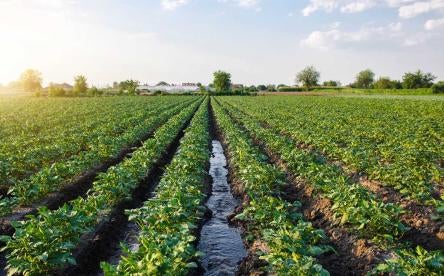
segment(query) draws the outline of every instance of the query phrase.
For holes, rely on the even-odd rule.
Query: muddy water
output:
[[[246,252],[239,231],[235,228],[230,227],[228,223],[227,216],[231,214],[239,203],[232,195],[230,189],[227,179],[226,159],[220,142],[215,140],[212,143],[212,157],[210,160],[210,174],[213,180],[212,195],[205,204],[212,212],[212,217],[203,226],[199,243],[198,249],[205,254],[200,260],[201,265],[205,271],[204,275],[235,275],[238,265],[242,259],[246,257]]]

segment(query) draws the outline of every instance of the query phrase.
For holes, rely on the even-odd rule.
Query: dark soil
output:
[[[324,161],[335,166],[342,171],[353,181],[360,184],[373,193],[381,200],[385,203],[393,203],[398,205],[407,211],[400,217],[403,223],[411,228],[403,237],[402,240],[408,242],[414,246],[419,245],[428,250],[444,250],[444,221],[433,220],[432,216],[437,214],[434,208],[421,203],[415,200],[405,198],[398,192],[392,188],[374,180],[369,180],[369,178],[365,173],[361,172],[352,171],[340,161],[331,160],[327,155],[316,150],[315,146],[301,142],[295,141],[295,144],[298,148],[310,151],[313,154]],[[267,128],[273,128],[264,122],[260,122],[262,127]],[[438,198],[441,193],[440,191],[433,194],[434,198]],[[289,133],[280,133],[290,138]],[[234,108],[238,112],[243,112],[236,108]]]
[[[366,176],[359,176],[358,182],[372,192],[385,203],[394,203],[399,205],[406,211],[401,218],[402,222],[411,228],[404,236],[402,240],[409,242],[414,245],[419,245],[428,250],[444,250],[444,232],[443,221],[439,222],[430,218],[434,215],[434,210],[432,207],[422,204],[417,201],[404,198],[392,188],[382,185],[378,182],[369,180]]]
[[[65,203],[81,196],[84,196],[91,187],[95,179],[99,173],[104,172],[109,168],[121,162],[139,147],[143,144],[144,141],[152,137],[155,130],[155,128],[146,134],[138,141],[122,149],[117,156],[108,160],[84,173],[68,184],[64,186],[58,191],[50,194],[42,200],[30,206],[17,207],[10,216],[0,218],[0,235],[12,235],[14,232],[14,228],[10,225],[11,221],[23,220],[28,215],[37,213],[38,208],[45,206],[51,210],[59,209]]]
[[[54,273],[60,275],[96,275],[100,274],[100,262],[114,259],[119,259],[122,252],[119,248],[119,243],[124,240],[127,235],[129,230],[134,231],[134,228],[130,229],[128,226],[128,217],[125,213],[125,210],[138,208],[142,206],[145,201],[151,197],[164,172],[164,167],[171,162],[180,144],[180,139],[184,136],[184,131],[192,119],[192,115],[181,129],[179,133],[171,144],[167,148],[166,152],[156,163],[132,194],[132,198],[121,203],[113,210],[111,214],[103,219],[103,220],[93,232],[84,235],[80,244],[73,253],[78,265],[69,266],[62,270]]]
[[[376,197],[385,203],[391,203],[399,205],[406,211],[400,218],[403,223],[411,228],[404,236],[402,240],[410,243],[415,246],[419,245],[428,250],[444,250],[444,221],[440,222],[432,219],[432,216],[437,214],[433,207],[421,203],[416,200],[409,199],[403,196],[393,188],[385,185],[378,181],[372,180],[364,173],[351,170],[341,162],[331,160],[324,154],[317,151],[313,146],[302,143],[298,143],[295,145],[299,148],[308,150],[326,162],[335,166],[342,171],[353,181],[361,185],[368,190],[376,195]],[[439,192],[433,193],[435,199],[439,197]],[[284,135],[291,138],[287,133],[281,133]],[[270,128],[270,126],[265,127]]]
[[[333,214],[331,211],[332,204],[329,200],[314,194],[312,188],[306,183],[289,172],[284,162],[275,154],[267,149],[265,144],[253,137],[253,143],[261,148],[262,152],[265,152],[271,163],[282,169],[286,173],[287,184],[283,191],[283,197],[287,200],[292,201],[299,200],[302,204],[302,212],[305,218],[312,223],[315,227],[323,230],[329,239],[331,245],[335,248],[336,252],[322,255],[318,257],[319,263],[333,275],[364,275],[385,259],[389,257],[389,253],[379,248],[369,240],[360,238],[343,226],[339,226],[333,218]],[[244,131],[252,136],[240,123],[239,125]],[[239,123],[236,119],[232,118],[235,122]],[[251,261],[255,261],[253,256]]]
[[[200,240],[200,235],[203,226],[207,221],[211,219],[212,215],[211,211],[207,207],[205,213],[203,217],[199,219],[197,227],[194,234],[196,238],[193,244],[195,248],[197,248]],[[203,192],[205,193],[206,197],[202,200],[201,206],[205,206],[204,202],[208,200],[211,195],[212,191],[212,179],[208,173],[204,179],[204,188]],[[209,101],[208,105],[209,119],[209,130],[210,138],[208,142],[208,149],[211,155],[212,149],[212,140],[214,136],[214,128],[213,123],[211,119],[211,107]],[[190,270],[188,274],[190,276],[199,276],[204,274],[204,270],[201,266],[197,257],[194,261],[198,266],[198,267]],[[208,172],[210,167],[210,163],[208,162],[205,167],[205,171]]]

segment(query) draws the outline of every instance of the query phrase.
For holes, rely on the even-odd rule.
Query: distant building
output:
[[[58,88],[63,88],[65,90],[72,90],[73,88],[73,86],[67,83],[50,83],[49,87],[50,86]]]
[[[141,92],[153,92],[160,91],[170,93],[178,93],[191,92],[195,92],[199,91],[199,87],[196,84],[192,83],[184,83],[180,85],[173,85],[175,84],[169,85],[157,85],[153,86],[149,85],[142,85],[138,86],[137,90]]]
[[[191,86],[189,87],[194,86],[198,86],[197,83],[182,83],[182,86],[187,86],[185,87]]]
[[[231,87],[233,89],[240,89],[244,87],[244,85],[242,84],[232,84]]]

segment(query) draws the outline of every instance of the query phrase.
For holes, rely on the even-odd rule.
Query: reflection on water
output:
[[[210,161],[210,174],[213,180],[212,194],[205,205],[212,211],[212,218],[205,223],[202,229],[201,234],[200,241],[198,246],[199,250],[205,254],[201,259],[200,262],[205,271],[205,275],[235,275],[239,264],[246,255],[246,251],[243,244],[239,231],[235,228],[230,227],[228,224],[227,216],[231,214],[239,203],[232,195],[230,189],[227,179],[226,159],[220,142],[216,140],[212,141],[213,155]]]

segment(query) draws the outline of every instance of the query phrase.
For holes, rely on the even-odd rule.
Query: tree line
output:
[[[403,75],[402,80],[393,80],[388,77],[380,77],[375,80],[375,73],[369,68],[358,73],[355,78],[355,81],[348,86],[352,88],[371,89],[408,89],[431,88],[433,93],[440,93],[444,92],[444,82],[440,81],[436,83],[432,82],[437,78],[431,73],[427,73],[420,70],[413,72],[407,72]],[[316,68],[312,66],[308,66],[296,75],[296,84],[302,84],[307,90],[319,86],[320,72],[316,70]],[[336,81],[325,81],[322,86],[331,87],[340,87],[340,83]]]
[[[66,83],[55,83],[51,82],[45,89],[43,86],[43,80],[42,75],[39,71],[32,69],[27,69],[22,73],[17,81],[12,82],[9,86],[9,88],[33,93],[38,96],[42,95],[42,93],[46,93],[49,96],[57,97],[70,96],[74,97],[81,96],[100,96],[112,91],[115,94],[126,95],[135,95],[139,93],[137,89],[139,85],[138,81],[130,79],[118,82],[114,82],[112,87],[109,87],[105,89],[100,89],[95,86],[89,86],[86,75],[76,75],[73,80],[73,85]]]
[[[393,80],[388,77],[383,77],[375,78],[375,73],[369,68],[358,73],[355,77],[355,81],[347,86],[351,88],[368,89],[410,89],[431,88],[433,93],[444,93],[444,82],[440,81],[436,83],[432,82],[437,78],[431,73],[427,73],[420,70],[413,72],[407,72],[403,75],[402,80]],[[223,71],[216,71],[213,75],[214,79],[210,87],[212,92],[219,93],[233,93],[238,94],[262,91],[295,91],[296,87],[290,87],[283,84],[278,85],[236,86],[231,83],[231,74]],[[295,85],[301,85],[306,90],[311,90],[314,88],[337,88],[342,87],[341,82],[332,80],[326,81],[320,84],[321,73],[313,66],[308,66],[298,73],[295,78]]]
[[[113,83],[113,86],[106,89],[100,89],[94,86],[89,86],[86,76],[82,75],[74,76],[74,85],[50,83],[48,87],[43,90],[42,83],[42,75],[38,70],[28,69],[22,73],[18,81],[13,82],[12,86],[27,92],[34,92],[37,96],[44,92],[49,96],[99,96],[111,91],[115,94],[124,95],[134,95],[139,94],[138,87],[140,82],[131,79]],[[213,82],[206,86],[199,84],[200,92],[205,93],[211,92],[221,94],[245,94],[254,93],[260,91],[292,91],[311,90],[314,88],[339,88],[343,87],[339,81],[331,80],[320,83],[321,73],[313,66],[308,66],[296,74],[295,81],[296,87],[283,84],[275,85],[262,85],[252,86],[236,85],[231,82],[231,74],[220,70],[213,73]],[[358,73],[355,77],[355,81],[345,87],[364,89],[408,89],[431,88],[433,93],[444,93],[444,81],[434,82],[436,78],[432,73],[427,73],[420,70],[413,72],[407,72],[402,76],[402,80],[393,80],[388,77],[383,77],[375,78],[375,73],[369,68]],[[165,82],[160,82],[159,85],[168,84]]]

